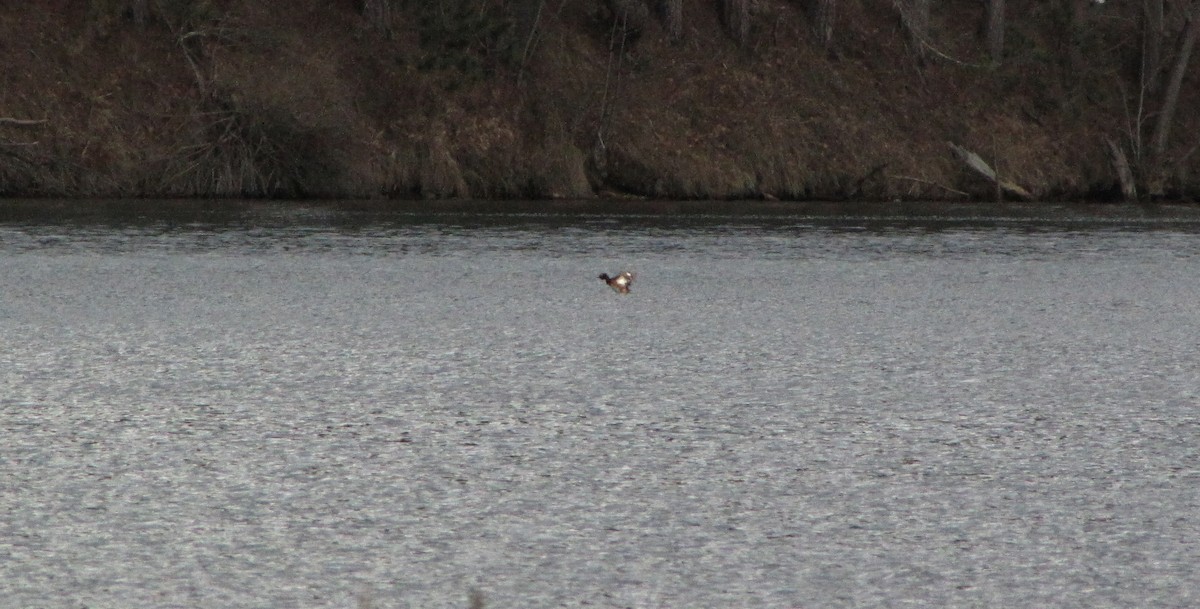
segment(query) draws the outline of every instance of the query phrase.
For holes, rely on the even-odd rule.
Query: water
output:
[[[465,607],[474,589],[487,607],[776,608],[907,607],[1187,607],[1200,605],[1200,306],[1200,222],[1192,209],[924,208],[917,220],[898,219],[889,208],[697,215],[503,214],[476,216],[365,206],[238,204],[114,205],[93,209],[37,201],[0,207],[0,608]],[[639,271],[632,295],[619,297],[594,277],[624,269]]]

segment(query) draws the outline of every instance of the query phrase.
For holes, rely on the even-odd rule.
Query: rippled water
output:
[[[35,214],[26,206],[0,215],[0,607],[407,607],[466,607],[472,589],[491,607],[725,608],[730,607],[1191,607],[1200,604],[1200,232],[1194,211],[1110,208],[933,209],[913,222],[878,209],[839,215],[823,207],[763,215],[446,214],[315,205],[175,205],[160,213],[135,204],[91,213],[69,206]],[[632,295],[617,296],[594,277],[626,268],[639,272]]]

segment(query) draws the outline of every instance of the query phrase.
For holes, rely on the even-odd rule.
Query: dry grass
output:
[[[188,54],[178,42],[183,20],[133,24],[119,10],[120,2],[67,3],[61,12],[0,8],[0,38],[13,61],[0,73],[0,116],[49,118],[36,129],[0,125],[0,192],[68,196],[588,197],[597,191],[663,198],[908,199],[991,197],[991,189],[952,158],[947,140],[975,151],[1038,197],[1096,196],[1113,190],[1114,178],[1103,142],[1107,136],[1131,145],[1130,95],[1112,83],[1126,82],[1130,29],[1119,19],[1105,20],[1088,71],[1073,73],[1064,68],[1060,43],[1044,25],[1054,21],[1046,6],[1030,0],[1013,5],[1014,15],[1038,13],[1027,22],[1013,20],[1013,55],[1001,67],[987,65],[972,25],[980,9],[970,3],[935,10],[930,33],[939,45],[934,59],[918,60],[888,0],[846,0],[831,54],[815,45],[801,5],[783,0],[756,1],[746,44],[737,44],[725,32],[713,3],[683,0],[683,39],[673,42],[655,18],[644,23],[640,33],[615,45],[610,16],[593,4],[565,3],[542,16],[535,38],[517,29],[472,44],[455,61],[431,61],[431,53],[450,52],[424,41],[416,16],[401,9],[388,33],[369,27],[350,4],[299,0],[278,11],[273,2],[223,1],[199,22],[207,30],[189,40]],[[1200,153],[1185,157],[1200,116],[1181,115],[1176,190],[1200,191]],[[1200,103],[1200,87],[1188,87],[1181,107]],[[520,31],[521,65],[514,65],[512,31]],[[454,24],[441,24],[440,34],[455,40]]]

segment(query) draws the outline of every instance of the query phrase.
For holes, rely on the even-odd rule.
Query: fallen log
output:
[[[10,124],[20,126],[29,126],[47,123],[49,119],[20,119],[8,117],[0,117],[0,124]]]
[[[1025,199],[1032,199],[1032,194],[1017,184],[1008,180],[1001,179],[993,168],[989,165],[977,154],[951,142],[947,142],[952,151],[970,168],[981,175],[1004,191]]]

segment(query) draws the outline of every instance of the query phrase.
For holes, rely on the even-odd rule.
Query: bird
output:
[[[614,277],[610,277],[607,273],[602,273],[598,278],[604,281],[617,292],[623,294],[628,294],[630,291],[630,286],[636,278],[636,274],[625,270]]]

